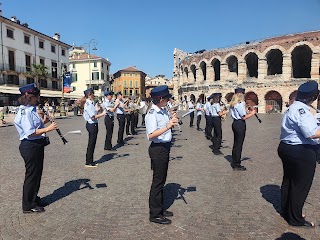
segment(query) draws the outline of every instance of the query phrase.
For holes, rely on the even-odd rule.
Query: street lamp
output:
[[[61,75],[62,91],[62,96],[60,106],[60,116],[66,117],[66,113],[64,103],[64,76],[66,71],[66,67],[62,62],[61,65]]]
[[[84,43],[82,46],[83,48],[88,49],[88,53],[89,65],[89,88],[91,88],[91,69],[90,62],[91,64],[90,54],[91,48],[92,46],[92,50],[97,50],[96,45],[97,47],[98,42],[94,39],[92,39],[88,42],[90,43]]]

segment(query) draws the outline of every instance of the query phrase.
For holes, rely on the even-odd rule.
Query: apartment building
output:
[[[167,85],[169,89],[169,90],[173,95],[173,85],[172,81],[166,78],[165,79],[165,75],[158,75],[152,78],[148,76],[147,76],[145,81],[146,97],[148,98],[150,97],[150,93],[153,88],[159,86],[163,85]]]
[[[60,35],[56,32],[53,37],[47,35],[30,28],[27,23],[21,23],[15,16],[10,19],[0,16],[0,41],[1,45],[0,50],[0,106],[17,104],[17,100],[20,94],[19,89],[23,85],[31,83],[35,83],[41,88],[41,96],[50,100],[54,100],[59,101],[62,94],[62,75],[63,69],[67,70],[69,59],[69,51],[70,45],[60,41]],[[35,65],[40,71],[35,72]]]

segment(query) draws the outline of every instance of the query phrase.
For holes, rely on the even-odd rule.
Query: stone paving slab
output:
[[[73,130],[81,130],[83,135],[67,135],[68,144],[63,145],[56,132],[49,133],[51,144],[45,149],[45,161],[40,196],[49,203],[44,214],[23,214],[21,208],[21,198],[24,173],[24,164],[18,150],[18,135],[14,126],[0,128],[1,143],[0,178],[0,239],[241,239],[320,239],[320,227],[310,230],[290,227],[280,216],[280,187],[282,176],[282,165],[276,151],[279,141],[279,128],[282,115],[260,115],[264,123],[259,124],[256,119],[248,119],[247,124],[247,133],[243,153],[243,165],[249,169],[245,172],[233,172],[229,164],[233,139],[230,117],[223,124],[223,156],[214,156],[209,147],[210,142],[204,138],[204,133],[188,126],[188,118],[183,119],[182,132],[175,131],[168,176],[165,188],[165,206],[174,212],[173,225],[166,226],[150,223],[148,219],[148,199],[152,174],[147,150],[149,145],[143,128],[139,128],[138,135],[126,138],[126,145],[111,153],[103,150],[105,129],[102,118],[99,122],[99,132],[95,156],[95,160],[100,163],[97,169],[88,169],[84,168],[86,147],[88,138],[84,120],[80,116],[56,120],[63,134]],[[304,209],[307,219],[317,222],[320,216],[319,170],[317,169],[312,187]],[[118,125],[116,120],[113,141],[115,144]],[[204,118],[201,125],[204,129]]]

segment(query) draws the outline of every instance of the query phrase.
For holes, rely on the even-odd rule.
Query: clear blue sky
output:
[[[123,68],[134,65],[139,69],[152,76],[164,73],[168,78],[172,78],[173,62],[173,51],[175,47],[188,52],[192,52],[203,49],[207,50],[229,46],[249,41],[298,32],[314,30],[320,30],[320,0],[271,0],[267,1],[257,0],[231,0],[227,1],[221,0],[57,0],[53,1],[41,0],[0,0],[4,17],[16,16],[22,23],[27,22],[31,28],[50,36],[56,32],[60,33],[62,41],[71,45],[74,43],[79,46],[93,38],[98,41],[96,54],[112,61],[111,74]]]

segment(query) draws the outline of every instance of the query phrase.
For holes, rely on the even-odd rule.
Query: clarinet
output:
[[[63,142],[63,144],[66,144],[68,142],[64,137],[61,132],[59,128],[57,129],[56,130],[60,137]],[[49,119],[52,124],[54,122],[53,118],[50,117],[45,109],[43,107],[41,108],[40,108]]]
[[[260,123],[262,123],[262,121],[257,114],[256,112],[255,115],[255,116],[259,122]],[[249,110],[253,109],[251,108],[253,107],[249,107]]]

